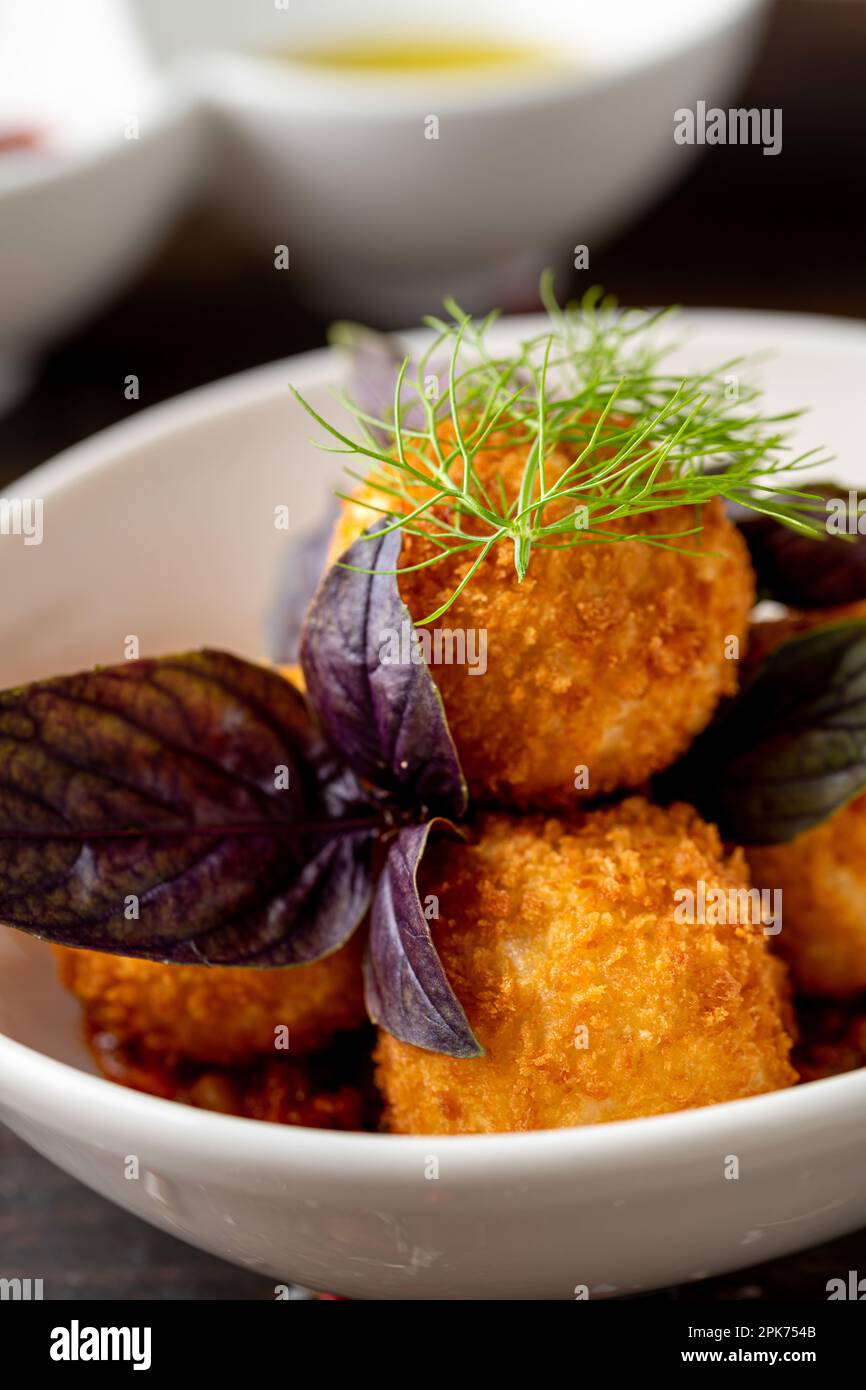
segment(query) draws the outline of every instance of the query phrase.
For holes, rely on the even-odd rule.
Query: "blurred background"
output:
[[[329,304],[304,280],[306,246],[296,237],[290,210],[279,207],[252,229],[232,206],[233,173],[219,202],[208,191],[214,162],[229,172],[227,151],[202,150],[196,130],[175,131],[169,144],[190,143],[191,171],[170,170],[183,184],[162,195],[166,204],[141,232],[124,233],[134,256],[144,254],[144,263],[127,272],[112,264],[108,287],[87,288],[82,306],[65,307],[56,330],[45,317],[30,333],[10,316],[26,272],[34,276],[33,302],[51,277],[69,284],[84,219],[77,188],[28,211],[29,225],[10,231],[17,194],[2,166],[23,156],[7,152],[13,138],[7,115],[6,156],[0,155],[0,384],[5,342],[8,396],[15,376],[17,396],[0,417],[0,485],[117,419],[203,382],[324,343],[327,324],[336,315],[375,318],[396,329],[439,307],[439,295],[455,288],[448,261],[420,302],[380,312],[382,271],[357,256],[360,234],[352,205],[342,211],[339,226],[341,276],[356,274],[356,294]],[[866,123],[866,2],[862,0],[777,0],[759,21],[763,27],[739,56],[747,68],[723,85],[731,101],[784,111],[783,153],[768,158],[754,145],[683,151],[682,167],[665,168],[660,195],[643,188],[630,218],[612,213],[607,234],[596,235],[578,179],[575,206],[564,203],[566,233],[528,250],[528,263],[497,287],[501,297],[476,307],[532,308],[539,265],[555,256],[562,293],[600,283],[626,303],[669,303],[770,308],[866,317],[866,268],[862,232],[866,169],[861,153]],[[466,193],[482,211],[490,198],[490,170],[478,166]],[[444,162],[447,122],[444,116],[439,144],[417,140],[414,158]],[[121,200],[134,201],[124,182],[124,193],[110,191],[101,227],[122,217]],[[569,271],[574,244],[589,244],[589,270]],[[0,25],[0,142],[4,131],[2,64],[12,60]],[[501,174],[517,204],[525,198],[520,178],[507,168]],[[139,401],[125,398],[124,379],[131,372],[140,378]],[[274,246],[288,245],[290,269],[274,270]],[[557,191],[565,176],[554,166],[547,181]],[[675,151],[669,130],[676,97],[668,101],[667,144]],[[533,222],[544,224],[545,208],[534,205]],[[479,258],[489,260],[482,224]],[[16,260],[6,244],[14,230]],[[604,126],[589,127],[604,142]],[[22,263],[31,250],[36,269]],[[11,0],[0,0],[1,20]]]
[[[0,0],[0,488],[68,446],[135,411],[219,377],[323,344],[332,317],[362,317],[388,328],[406,327],[453,290],[469,309],[532,310],[540,268],[553,263],[562,295],[600,283],[626,303],[763,308],[866,318],[863,210],[866,205],[866,0],[664,0],[474,6],[470,29],[462,6],[440,7],[467,51],[490,16],[509,15],[506,51],[486,53],[486,74],[425,71],[410,32],[395,73],[349,62],[350,39],[389,8],[337,0],[247,3],[237,0],[64,0]],[[272,1284],[185,1247],[104,1203],[3,1132],[0,1136],[0,1277],[26,1264],[52,1270],[53,1297],[272,1298]],[[771,1265],[655,1296],[659,1298],[822,1297],[825,1279],[866,1264],[864,1234]],[[672,112],[699,99],[783,111],[783,149],[769,157],[757,146],[677,147]],[[586,245],[589,265],[575,269],[574,247]],[[140,381],[137,400],[124,391],[130,373]]]

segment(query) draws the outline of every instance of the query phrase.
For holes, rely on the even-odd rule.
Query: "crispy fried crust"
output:
[[[720,697],[736,689],[737,667],[728,638],[744,639],[754,598],[753,577],[744,542],[717,501],[702,509],[676,508],[637,517],[608,530],[639,530],[657,535],[686,531],[702,521],[703,534],[677,542],[698,552],[686,555],[637,542],[586,544],[566,549],[534,549],[524,583],[517,584],[511,543],[497,544],[438,626],[487,632],[487,674],[471,676],[466,665],[431,665],[474,798],[509,808],[569,809],[580,794],[594,796],[624,787],[634,787],[674,760],[709,721]],[[472,563],[461,554],[400,577],[400,592],[415,620],[440,607]],[[500,475],[507,496],[515,496],[523,466],[523,449],[482,452],[475,461],[481,479],[495,489]],[[356,501],[346,505],[336,528],[330,558],[337,558],[376,517]],[[427,537],[405,536],[400,566],[417,565],[435,553]],[[557,452],[546,463],[550,479],[570,462]],[[364,495],[381,508],[383,496],[367,491]],[[589,785],[585,788],[577,768],[588,767]],[[557,515],[549,506],[544,521]]]
[[[190,1060],[230,1066],[274,1051],[277,1025],[289,1028],[289,1052],[303,1054],[325,1044],[335,1033],[357,1027],[365,1021],[361,975],[362,934],[358,934],[335,954],[309,965],[276,970],[170,965],[82,950],[57,949],[62,983],[82,1002],[91,1029],[108,1032],[122,1044],[171,1064]]]
[[[844,999],[866,990],[866,795],[861,796],[817,826],[784,845],[746,848],[754,883],[765,889],[781,889],[782,927],[774,945],[788,963],[799,991],[806,995]]]
[[[754,882],[762,888],[782,890],[782,928],[774,944],[788,964],[799,991],[807,995],[844,999],[866,990],[866,795],[862,795],[823,822],[786,844],[767,847],[749,846],[746,851]],[[756,665],[783,642],[818,627],[846,619],[866,617],[866,601],[830,609],[794,612],[779,620],[754,624],[749,643],[749,665]]]
[[[845,1000],[866,989],[866,795],[862,795],[789,844],[746,848],[753,879],[761,888],[780,888],[783,923],[775,945],[790,967],[797,987],[805,994]],[[772,623],[756,623],[749,638],[749,666],[755,666],[788,639],[838,621],[866,617],[866,601],[828,609],[794,610]]]
[[[423,893],[438,893],[441,913],[433,934],[447,973],[487,1054],[476,1060],[456,1060],[414,1048],[380,1032],[377,1075],[392,1130],[410,1133],[492,1132],[568,1126],[681,1110],[789,1086],[797,1078],[790,1064],[783,966],[768,953],[760,928],[676,923],[674,891],[698,882],[727,889],[748,885],[742,854],[724,858],[717,833],[685,805],[663,810],[635,797],[614,809],[587,813],[579,825],[538,818],[486,817],[470,846],[443,840],[433,846],[423,866]]]

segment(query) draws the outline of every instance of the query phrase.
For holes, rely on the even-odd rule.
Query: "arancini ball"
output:
[[[717,832],[685,804],[664,809],[634,797],[613,808],[587,812],[573,822],[492,814],[481,819],[472,843],[434,840],[421,866],[422,893],[439,898],[439,919],[431,924],[440,959],[486,1055],[462,1061],[407,1045],[380,1031],[377,1047],[377,1081],[384,1098],[388,1125],[400,1133],[478,1133],[566,1127],[681,1110],[788,1087],[797,1079],[791,1064],[784,965],[770,954],[759,924],[709,925],[677,921],[675,891],[704,883],[728,892],[749,886],[741,851],[725,857]]]
[[[866,990],[866,793],[851,801],[820,823],[785,844],[747,847],[746,852],[755,884],[761,888],[781,890],[782,929],[773,944],[787,962],[798,990],[810,996],[845,999]],[[866,601],[834,609],[792,613],[776,621],[754,624],[749,647],[749,665],[756,664],[786,640],[834,622],[866,617]]]
[[[717,498],[697,511],[684,506],[639,515],[606,526],[612,535],[640,531],[659,537],[702,525],[702,531],[677,542],[688,554],[632,540],[580,544],[566,548],[533,548],[525,579],[518,583],[511,541],[495,544],[450,609],[433,626],[451,631],[462,630],[476,657],[484,633],[486,670],[458,664],[430,664],[472,795],[477,802],[512,809],[571,809],[576,800],[637,786],[675,760],[710,720],[720,699],[737,688],[737,654],[754,600],[753,576],[745,544]],[[433,613],[461,583],[476,552],[452,554],[432,565],[399,575],[399,592],[415,621]],[[524,468],[526,448],[513,446],[480,451],[474,462],[482,483],[515,498]],[[368,489],[344,507],[335,529],[329,559],[336,560],[376,518],[363,499],[381,508],[390,499]],[[437,552],[426,535],[404,533],[399,568],[421,565]],[[548,479],[558,476],[572,460],[560,449],[545,460]],[[544,522],[560,518],[567,503],[546,506]]]
[[[765,847],[748,846],[746,851],[754,883],[761,888],[781,891],[782,929],[773,944],[789,966],[799,992],[811,996],[845,999],[866,990],[866,795],[861,795],[819,824],[789,842]]]
[[[189,1061],[226,1065],[237,1064],[275,1051],[278,1025],[288,1028],[288,1054],[303,1054],[327,1043],[336,1033],[360,1027],[366,1020],[361,973],[362,933],[357,933],[343,948],[312,964],[269,970],[165,964],[87,950],[57,948],[62,982],[82,1003],[90,1028],[111,1034],[120,1044],[170,1064]]]

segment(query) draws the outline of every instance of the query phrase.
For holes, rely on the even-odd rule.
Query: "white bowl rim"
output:
[[[326,346],[262,364],[205,384],[137,412],[128,419],[118,421],[70,447],[8,484],[0,496],[40,495],[43,491],[58,489],[115,464],[117,452],[146,445],[169,430],[182,430],[200,420],[203,408],[219,399],[222,414],[270,399],[280,380],[287,389],[289,382],[301,388],[320,382],[320,369],[333,360],[335,349]],[[807,335],[813,346],[835,347],[843,334],[866,347],[866,323],[854,318],[827,314],[688,306],[677,309],[677,320],[694,329],[704,324],[717,328],[765,327],[767,332],[787,330]],[[491,337],[512,330],[531,336],[547,319],[541,312],[504,316],[491,325]],[[425,342],[430,332],[416,328],[394,331],[393,336],[410,346]]]
[[[824,1128],[844,1116],[866,1113],[866,1068],[764,1094],[672,1113],[561,1129],[469,1135],[402,1135],[316,1129],[224,1115],[139,1092],[41,1053],[0,1033],[0,1104],[11,1105],[25,1115],[47,1112],[75,1127],[98,1120],[102,1129],[125,1132],[136,1122],[192,1157],[205,1151],[237,1161],[315,1171],[323,1164],[351,1173],[354,1183],[364,1179],[366,1160],[374,1161],[376,1176],[406,1177],[408,1160],[446,1147],[455,1175],[481,1180],[538,1171],[542,1162],[549,1171],[582,1165],[643,1163],[655,1155],[685,1151],[690,1143],[730,1143],[733,1129],[740,1138],[785,1133],[786,1127]],[[145,410],[68,449],[13,483],[16,495],[59,492],[106,467],[116,466],[122,453],[193,426],[218,402],[223,415],[273,399],[275,389],[291,380],[299,386],[321,383],[336,354],[334,348],[320,348],[215,381]],[[843,335],[866,347],[866,326],[859,320],[773,311],[683,308],[682,321],[724,328],[747,325],[808,337],[813,345],[837,345]],[[545,317],[541,314],[504,317],[494,328],[499,333],[533,334]],[[425,333],[412,330],[396,335],[409,344],[424,339]]]

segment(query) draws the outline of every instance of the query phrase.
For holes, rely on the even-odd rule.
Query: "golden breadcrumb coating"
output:
[[[799,991],[817,997],[849,998],[866,989],[866,793],[847,804],[823,822],[785,844],[765,847],[749,846],[746,851],[754,881],[759,887],[782,890],[782,929],[773,944],[788,963]],[[866,601],[834,608],[791,613],[777,621],[755,624],[750,638],[749,661],[756,664],[787,639],[840,620],[866,617]]]
[[[782,929],[773,945],[788,963],[799,991],[807,995],[843,999],[866,990],[866,795],[861,795],[818,825],[785,844],[763,847],[749,846],[746,851],[754,882],[762,888],[781,890]]]
[[[362,934],[358,933],[339,951],[309,965],[270,970],[246,968],[169,965],[93,951],[57,948],[62,982],[83,1004],[90,1028],[111,1034],[122,1045],[135,1047],[148,1056],[165,1058],[168,1064],[191,1060],[229,1066],[263,1054],[274,1054],[277,1025],[285,1025],[289,1031],[289,1054],[305,1053],[319,1047],[338,1032],[358,1027],[365,1021],[361,972]]]
[[[725,859],[717,832],[685,804],[663,809],[633,797],[618,807],[592,812],[574,822],[493,815],[483,818],[471,845],[437,839],[422,864],[423,893],[438,893],[440,916],[433,933],[444,967],[486,1053],[479,1059],[457,1060],[418,1049],[379,1032],[377,1077],[392,1130],[409,1133],[468,1133],[564,1127],[686,1109],[785,1087],[797,1079],[790,1061],[783,965],[769,954],[760,926],[676,922],[674,891],[703,883],[727,890],[749,884],[741,851]]]
[[[673,761],[708,723],[721,696],[732,693],[737,683],[737,662],[726,647],[728,638],[744,639],[754,598],[753,577],[745,544],[716,499],[700,512],[684,507],[642,515],[606,528],[612,532],[643,531],[658,536],[703,525],[703,534],[675,542],[694,551],[685,555],[638,542],[584,544],[564,549],[533,549],[526,578],[518,584],[511,541],[496,544],[451,608],[434,626],[487,633],[487,673],[471,675],[467,665],[431,664],[473,797],[509,808],[570,809],[578,796],[590,797],[624,787],[634,787]],[[399,577],[400,593],[414,619],[434,612],[456,588],[476,554],[458,554]],[[516,496],[524,465],[524,446],[479,452],[475,461],[479,477],[496,492],[500,476],[507,498]],[[332,541],[331,561],[339,556],[377,517],[358,500],[345,504]],[[427,536],[405,535],[399,565],[417,565],[435,553]],[[549,481],[572,460],[560,450],[545,461]],[[545,523],[573,509],[574,502],[544,508]],[[390,500],[370,490],[357,494],[381,507]]]

